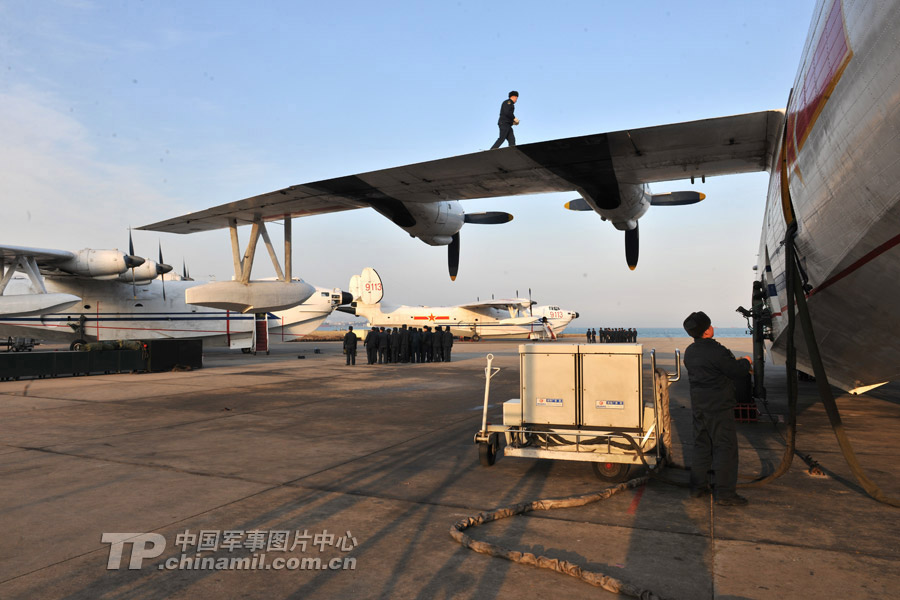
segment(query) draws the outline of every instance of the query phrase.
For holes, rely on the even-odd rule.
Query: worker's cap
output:
[[[683,326],[686,332],[693,338],[700,338],[703,334],[711,325],[711,320],[703,311],[692,312],[684,321]]]
[[[510,98],[514,96],[518,97],[519,95],[518,91],[512,90],[514,91],[510,91],[508,95]]]

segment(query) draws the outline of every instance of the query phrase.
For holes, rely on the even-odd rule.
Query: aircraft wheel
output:
[[[472,339],[473,342],[478,342],[481,340],[481,336],[478,334],[474,334],[471,339]]]
[[[87,343],[84,339],[79,339],[72,342],[71,342],[70,346],[70,350],[72,351],[76,351],[81,349],[81,347]]]
[[[620,483],[626,481],[630,478],[631,466],[623,463],[597,462],[592,462],[591,464],[594,472],[597,477],[602,480],[613,483]]]
[[[479,461],[482,466],[488,467],[495,464],[499,447],[498,438],[495,433],[490,436],[490,441],[486,443],[478,443],[479,453]]]
[[[249,354],[253,351],[249,348],[242,348],[242,353],[247,354]]]

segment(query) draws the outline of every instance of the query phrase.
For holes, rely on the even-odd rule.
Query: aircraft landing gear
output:
[[[481,340],[481,336],[478,334],[476,333],[472,335],[471,340],[474,342],[478,342]]]

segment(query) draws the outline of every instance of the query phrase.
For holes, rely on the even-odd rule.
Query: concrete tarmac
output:
[[[480,511],[519,502],[591,492],[605,487],[587,464],[503,457],[491,468],[480,467],[472,437],[480,425],[486,353],[493,353],[501,372],[492,380],[490,422],[501,423],[500,403],[518,395],[517,342],[456,343],[451,363],[367,366],[362,351],[355,366],[345,366],[339,342],[277,344],[269,357],[207,350],[202,371],[112,375],[0,383],[0,533],[0,598],[611,598],[616,596],[566,576],[484,555],[460,547],[447,533],[455,521]],[[707,499],[690,499],[686,489],[657,481],[586,507],[531,513],[468,530],[474,538],[577,563],[671,598],[896,598],[900,592],[900,512],[866,497],[846,466],[812,383],[802,383],[797,448],[817,460],[825,475],[809,475],[807,464],[795,457],[789,473],[769,485],[738,490],[751,501],[747,507],[718,507]],[[861,464],[886,493],[900,497],[900,385],[894,383],[860,397],[840,396],[838,404]],[[763,415],[758,423],[738,424],[742,473],[770,472],[782,459],[784,430]],[[690,463],[690,415],[687,377],[671,388],[675,457]],[[769,409],[776,421],[786,414],[784,369],[768,365]],[[689,339],[641,339],[645,352],[656,347],[661,367],[674,370],[674,349],[687,347]],[[111,544],[102,542],[104,533],[128,533],[138,544],[124,544],[121,560],[111,560]],[[738,355],[749,354],[750,339],[723,339]],[[669,469],[666,477],[686,482],[687,472]],[[198,557],[228,569],[203,569]]]

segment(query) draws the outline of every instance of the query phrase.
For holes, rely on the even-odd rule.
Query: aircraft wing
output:
[[[50,265],[76,257],[74,253],[62,250],[24,247],[5,245],[0,245],[0,256],[3,260],[10,261],[14,260],[18,257],[30,257],[35,259],[39,266]]]
[[[596,195],[606,194],[613,183],[642,183],[767,170],[772,162],[772,155],[783,120],[783,111],[775,110],[689,122],[561,139],[463,155],[298,185],[144,226],[139,229],[179,233],[206,231],[228,227],[228,219],[237,219],[238,224],[250,224],[258,217],[267,220],[307,216],[367,207],[389,208],[396,203],[433,202],[581,190]]]
[[[504,300],[500,300],[480,301],[479,302],[463,304],[456,307],[461,308],[470,309],[485,308],[507,308],[511,306],[520,306],[527,308],[532,302],[526,299],[520,299]]]

